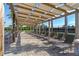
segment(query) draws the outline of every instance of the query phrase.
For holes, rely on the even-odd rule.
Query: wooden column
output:
[[[37,26],[37,34],[39,34],[38,25]]]
[[[43,27],[42,25],[43,36],[45,33],[44,34],[45,29],[44,26],[44,22],[42,22]]]
[[[34,26],[34,30],[36,34],[36,26]]]
[[[39,35],[40,33],[40,23],[39,25]]]
[[[2,54],[3,50],[2,52],[3,48],[2,50],[3,46],[2,48],[3,44],[2,46],[3,42],[2,44],[3,38],[3,24],[2,13],[2,4],[0,4],[0,57],[3,53]]]
[[[43,32],[43,36],[44,34],[44,21],[43,24],[43,31],[42,29]]]
[[[75,26],[76,38],[79,39],[79,11],[76,10],[75,17]]]
[[[32,28],[30,24],[30,33]]]
[[[53,20],[51,20],[51,30],[53,36]]]
[[[46,31],[47,33],[46,28],[46,26],[44,29],[45,35],[46,37]]]
[[[35,26],[36,31],[35,31],[37,35],[37,33],[38,29],[37,31],[37,25]]]
[[[34,24],[32,27],[32,31],[34,34]]]
[[[13,32],[12,30],[13,36],[12,34],[13,38],[13,42],[15,42],[15,38],[17,35],[17,30],[18,28],[17,23],[14,12],[13,15]]]
[[[66,36],[68,32],[67,21],[67,16],[65,16],[65,36]]]
[[[12,37],[12,42],[15,42],[15,38],[17,35],[17,28],[18,30],[17,25],[17,21],[15,13],[14,8],[12,3],[8,4],[10,5],[10,8],[12,13],[13,25],[12,35],[13,39]]]
[[[36,31],[36,35],[37,33],[37,26],[35,27]]]
[[[36,24],[34,27],[35,31],[35,35],[36,33]]]
[[[50,24],[51,24],[49,20],[48,22],[48,41],[50,41]]]
[[[46,33],[45,24],[44,25],[44,30],[43,28],[44,35],[45,37]]]
[[[40,24],[42,24],[41,29],[42,29],[41,34],[43,33],[43,22]]]
[[[15,21],[13,19],[13,26],[12,35],[13,39],[12,37],[12,42],[15,42],[15,33],[14,35],[15,31]]]
[[[34,30],[34,34],[36,32],[35,29],[35,24],[33,27]]]

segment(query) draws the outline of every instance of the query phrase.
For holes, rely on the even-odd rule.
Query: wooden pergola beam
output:
[[[26,22],[33,23],[37,23],[38,21],[39,20],[31,21],[30,19],[30,21],[23,19],[25,20],[18,20],[18,22]]]
[[[52,4],[47,3],[43,3],[43,4],[51,7],[63,12],[67,13],[67,11],[59,7],[55,8],[57,7]]]
[[[21,24],[26,25],[33,26],[31,27],[35,26],[35,23],[31,23],[27,22],[23,23],[25,22],[18,22],[18,25],[22,25]]]
[[[73,10],[74,9],[78,11],[79,11],[79,9],[77,9],[68,5],[67,4],[66,2],[65,5],[66,6],[69,8]]]
[[[34,20],[36,21],[30,20],[30,21],[23,19],[19,19],[16,21],[20,22],[29,23],[33,24],[37,24],[41,21],[39,20]]]
[[[28,17],[28,19],[37,20],[43,21],[42,20],[42,19],[32,17]],[[27,17],[21,15],[17,15],[17,19],[18,17],[21,18],[27,19]]]
[[[26,23],[22,22],[18,22],[19,25],[24,24],[31,26],[34,25],[33,23],[25,22]]]
[[[40,17],[37,15],[30,15],[30,16],[35,17],[41,18],[44,19],[48,19],[45,17]],[[19,14],[28,15],[29,16],[27,13],[20,12],[16,12]]]
[[[39,19],[30,18],[26,19],[25,17],[20,17],[22,16],[16,18],[19,19],[17,21],[23,20],[24,21],[29,21],[27,22],[31,21],[29,22],[33,21],[31,22],[36,23],[37,21],[37,23],[43,20]]]
[[[56,16],[50,12],[47,11],[37,7],[34,8],[36,8],[43,11],[47,12],[47,15],[50,15],[54,17]],[[33,7],[35,6],[32,6],[26,4],[22,4],[24,5],[28,5],[26,6]]]
[[[71,9],[75,9],[74,8],[70,6],[65,3],[65,6]]]
[[[32,11],[32,9],[30,8],[19,5],[15,5],[15,7],[26,9]],[[44,14],[44,11],[36,10],[34,11],[41,14]],[[49,16],[51,15],[46,15]],[[53,17],[52,14],[51,16]],[[43,17],[44,17],[44,16],[43,15]]]
[[[68,15],[74,14],[76,11],[73,11],[73,12],[62,15],[61,15],[57,17],[46,20],[44,20],[44,22],[51,21],[49,20],[54,20],[65,16]]]

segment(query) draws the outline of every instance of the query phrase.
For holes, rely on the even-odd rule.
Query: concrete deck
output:
[[[54,46],[51,44],[44,44],[48,42],[46,41],[41,41],[41,39],[39,39],[27,33],[23,32],[22,31],[20,35],[21,37],[22,38],[19,37],[20,40],[16,39],[16,42],[9,45],[6,44],[5,48],[6,46],[4,54],[6,56],[55,56],[68,55],[73,55],[73,53],[67,53],[70,51],[66,51],[66,53],[62,54],[64,53],[59,54],[55,52],[59,51],[57,49],[53,50]]]

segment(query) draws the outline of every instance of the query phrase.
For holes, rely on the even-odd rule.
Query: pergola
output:
[[[48,21],[49,28],[48,32],[49,32],[48,36],[50,40],[50,24],[52,24],[52,21],[50,20],[54,20],[58,18],[65,17],[65,34],[67,34],[67,15],[73,14],[74,12],[75,16],[75,24],[76,28],[75,26],[76,32],[75,30],[76,34],[76,38],[79,38],[79,4],[77,3],[16,3],[12,4],[9,4],[10,6],[11,11],[13,15],[13,40],[15,40],[15,34],[18,34],[14,32],[18,29],[18,25],[21,24],[25,24],[30,26],[34,29],[38,24],[39,27],[40,23]],[[38,32],[40,33],[40,27]],[[53,26],[52,27],[53,29]]]

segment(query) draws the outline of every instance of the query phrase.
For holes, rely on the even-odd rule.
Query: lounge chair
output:
[[[51,44],[55,43],[62,42],[64,41],[64,34],[58,33],[60,34],[55,33],[55,34],[52,39],[51,37],[49,41],[47,42],[49,43],[53,43]]]
[[[43,35],[45,34],[38,35],[40,34],[34,34],[34,37],[35,35],[38,39],[41,38],[42,38],[42,41],[49,39]]]
[[[59,33],[56,38],[56,39],[61,40],[64,35],[60,33]]]
[[[64,50],[68,49],[66,48],[71,48],[72,46],[72,44],[74,40],[75,36],[73,35],[69,35],[65,36],[65,41],[63,42],[57,43],[53,46],[56,47],[52,50],[59,49],[59,51],[57,52],[63,51],[64,53]]]

